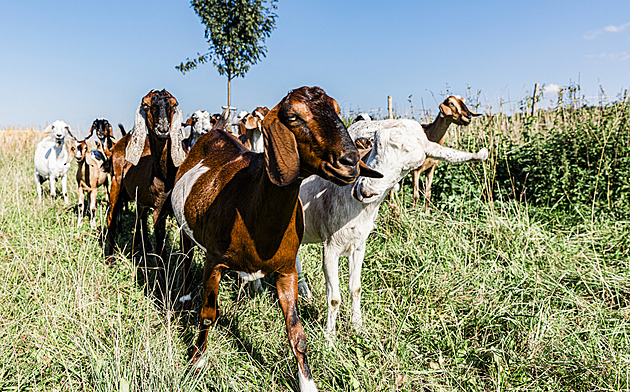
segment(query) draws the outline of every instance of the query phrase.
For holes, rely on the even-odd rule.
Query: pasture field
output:
[[[362,276],[364,329],[357,333],[350,327],[348,289],[342,285],[342,302],[336,339],[330,345],[322,334],[326,316],[324,280],[320,265],[320,245],[301,248],[304,267],[315,298],[311,304],[300,300],[300,315],[308,338],[309,362],[320,391],[630,391],[630,230],[627,180],[628,164],[628,104],[601,109],[558,110],[540,119],[488,116],[450,137],[448,144],[476,151],[481,145],[492,146],[490,160],[480,165],[439,166],[433,190],[435,205],[430,216],[412,208],[408,182],[392,202],[383,203],[376,227],[369,240]],[[151,294],[151,279],[141,279],[129,251],[134,208],[125,216],[116,266],[107,266],[102,255],[101,231],[91,231],[86,219],[81,229],[76,228],[76,186],[73,167],[69,174],[70,204],[65,205],[61,197],[51,200],[44,186],[44,203],[38,206],[31,162],[37,133],[20,139],[11,131],[0,131],[0,391],[297,391],[295,364],[274,290],[254,296],[230,273],[222,279],[219,302],[223,312],[209,336],[208,365],[198,374],[187,372],[187,349],[197,334],[197,313],[179,314],[177,307],[160,306]],[[179,261],[174,224],[171,224],[172,267]],[[101,193],[98,213],[102,229],[106,207]],[[198,285],[202,270],[201,255],[196,256],[195,274]],[[347,263],[341,260],[341,283],[347,284]],[[589,165],[580,164],[583,138]],[[194,308],[199,310],[199,293]]]

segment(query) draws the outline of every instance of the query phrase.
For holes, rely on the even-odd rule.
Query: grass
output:
[[[357,334],[350,326],[348,288],[342,286],[342,301],[336,341],[330,346],[322,334],[326,316],[324,279],[320,266],[320,246],[302,247],[303,264],[316,300],[311,303],[300,302],[300,314],[308,337],[309,363],[321,391],[617,391],[630,390],[630,303],[629,222],[587,218],[567,225],[553,224],[545,211],[514,202],[485,202],[480,194],[466,192],[461,208],[435,209],[430,217],[412,209],[407,187],[401,198],[383,205],[376,227],[369,240],[363,272],[363,330]],[[123,250],[112,268],[103,261],[101,232],[90,230],[87,220],[81,229],[76,229],[76,183],[69,181],[71,204],[65,205],[61,197],[51,200],[44,186],[45,202],[38,206],[32,171],[33,135],[18,143],[7,142],[8,133],[0,131],[0,266],[0,390],[39,391],[235,391],[298,391],[295,361],[289,349],[282,315],[273,289],[252,298],[233,275],[225,275],[220,290],[221,316],[209,335],[208,365],[199,375],[187,372],[187,349],[197,334],[197,313],[182,315],[158,305],[139,279],[129,255],[130,229],[118,238]],[[347,264],[344,259],[340,270],[342,282],[347,282]],[[105,208],[102,198],[98,213],[102,228]],[[196,272],[199,283],[202,265],[198,254]],[[133,221],[130,215],[123,226],[129,227]]]

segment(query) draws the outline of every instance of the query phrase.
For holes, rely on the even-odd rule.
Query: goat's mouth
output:
[[[353,198],[358,201],[362,203],[371,203],[378,199],[379,194],[372,191],[363,186],[363,181],[358,181],[353,185],[351,193]]]
[[[99,131],[97,130],[96,134],[99,139],[103,140],[105,137],[105,132],[103,131]]]
[[[161,131],[158,129],[156,129],[155,133],[158,139],[163,140],[165,140],[169,138],[170,134],[169,130],[164,131],[166,132]]]
[[[64,140],[64,136],[59,136],[55,135],[55,141],[57,145],[59,145],[63,144]]]

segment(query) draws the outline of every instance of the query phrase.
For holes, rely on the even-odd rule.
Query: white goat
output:
[[[384,177],[379,179],[360,177],[350,191],[316,176],[308,177],[301,185],[299,196],[302,201],[305,219],[305,230],[302,244],[323,242],[323,269],[325,274],[328,312],[327,316],[326,331],[329,337],[334,335],[336,319],[341,301],[339,286],[338,265],[340,256],[347,255],[349,262],[349,289],[351,296],[351,321],[355,328],[360,328],[362,324],[360,304],[361,292],[360,275],[365,252],[367,237],[374,227],[374,223],[381,203],[389,190],[403,178],[409,171],[420,167],[427,157],[449,162],[484,161],[488,156],[488,151],[484,148],[475,154],[451,149],[429,141],[421,125],[414,120],[401,119],[397,120],[360,121],[352,125],[348,130],[353,139],[364,137],[374,137],[374,146],[366,163],[369,167],[382,173]],[[299,290],[304,295],[311,295],[306,282],[299,282]],[[303,274],[299,257],[296,261],[298,275]]]
[[[190,132],[189,136],[182,141],[187,151],[192,147],[199,137],[212,129],[213,125],[213,120],[209,112],[205,110],[197,110],[188,118],[184,124],[184,126],[190,126]]]
[[[62,186],[62,193],[65,203],[68,204],[67,183],[67,173],[70,167],[72,157],[67,152],[64,144],[66,135],[69,135],[72,139],[76,140],[70,131],[70,126],[63,121],[57,120],[44,129],[47,134],[45,138],[37,144],[34,158],[35,174],[39,202],[42,203],[42,191],[41,184],[48,179],[50,180],[50,191],[51,197],[56,197],[56,180],[60,178]]]

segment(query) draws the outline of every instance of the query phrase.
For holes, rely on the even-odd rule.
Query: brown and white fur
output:
[[[269,113],[269,109],[265,107],[257,107],[254,111],[244,116],[238,123],[239,134],[238,138],[247,148],[254,152],[260,153],[264,151],[264,144],[262,132],[262,126],[264,117]]]
[[[109,202],[108,177],[109,164],[106,157],[102,151],[95,149],[90,151],[86,141],[81,141],[75,141],[72,150],[78,165],[76,174],[78,201],[78,215],[77,226],[81,226],[85,206],[84,203],[84,196],[86,192],[88,196],[87,208],[89,208],[90,218],[90,224],[92,228],[96,227],[95,213],[96,209],[96,200],[99,187],[104,185],[106,201]]]
[[[166,232],[165,223],[170,210],[168,198],[174,184],[177,169],[186,157],[182,144],[182,114],[176,99],[166,90],[153,90],[143,97],[136,113],[133,133],[125,135],[113,147],[111,160],[112,170],[112,182],[110,190],[110,206],[107,218],[107,237],[106,256],[111,263],[114,251],[114,238],[117,228],[116,220],[125,201],[136,201],[137,215],[134,244],[138,243],[139,235],[143,234],[143,239],[147,242],[147,215],[149,210],[153,208],[153,218],[158,258],[158,263],[164,263],[164,243]],[[164,268],[158,268],[158,284],[164,283]],[[158,295],[163,293],[158,291]]]
[[[199,361],[206,347],[208,330],[219,315],[217,296],[221,276],[224,270],[236,270],[243,279],[250,280],[275,272],[277,276],[276,284],[280,305],[284,314],[290,346],[297,360],[300,391],[317,391],[307,361],[306,339],[298,314],[298,294],[295,261],[304,230],[304,219],[298,195],[302,180],[314,173],[342,186],[352,183],[359,174],[378,176],[360,162],[358,152],[338,115],[339,107],[336,101],[328,96],[319,88],[303,87],[292,91],[265,117],[263,123],[264,153],[254,153],[247,149],[234,137],[223,130],[214,130],[202,136],[194,146],[178,171],[176,183],[171,196],[174,213],[181,228],[206,254],[203,282],[203,303],[200,316],[200,334],[190,353],[194,364],[201,366]]]

